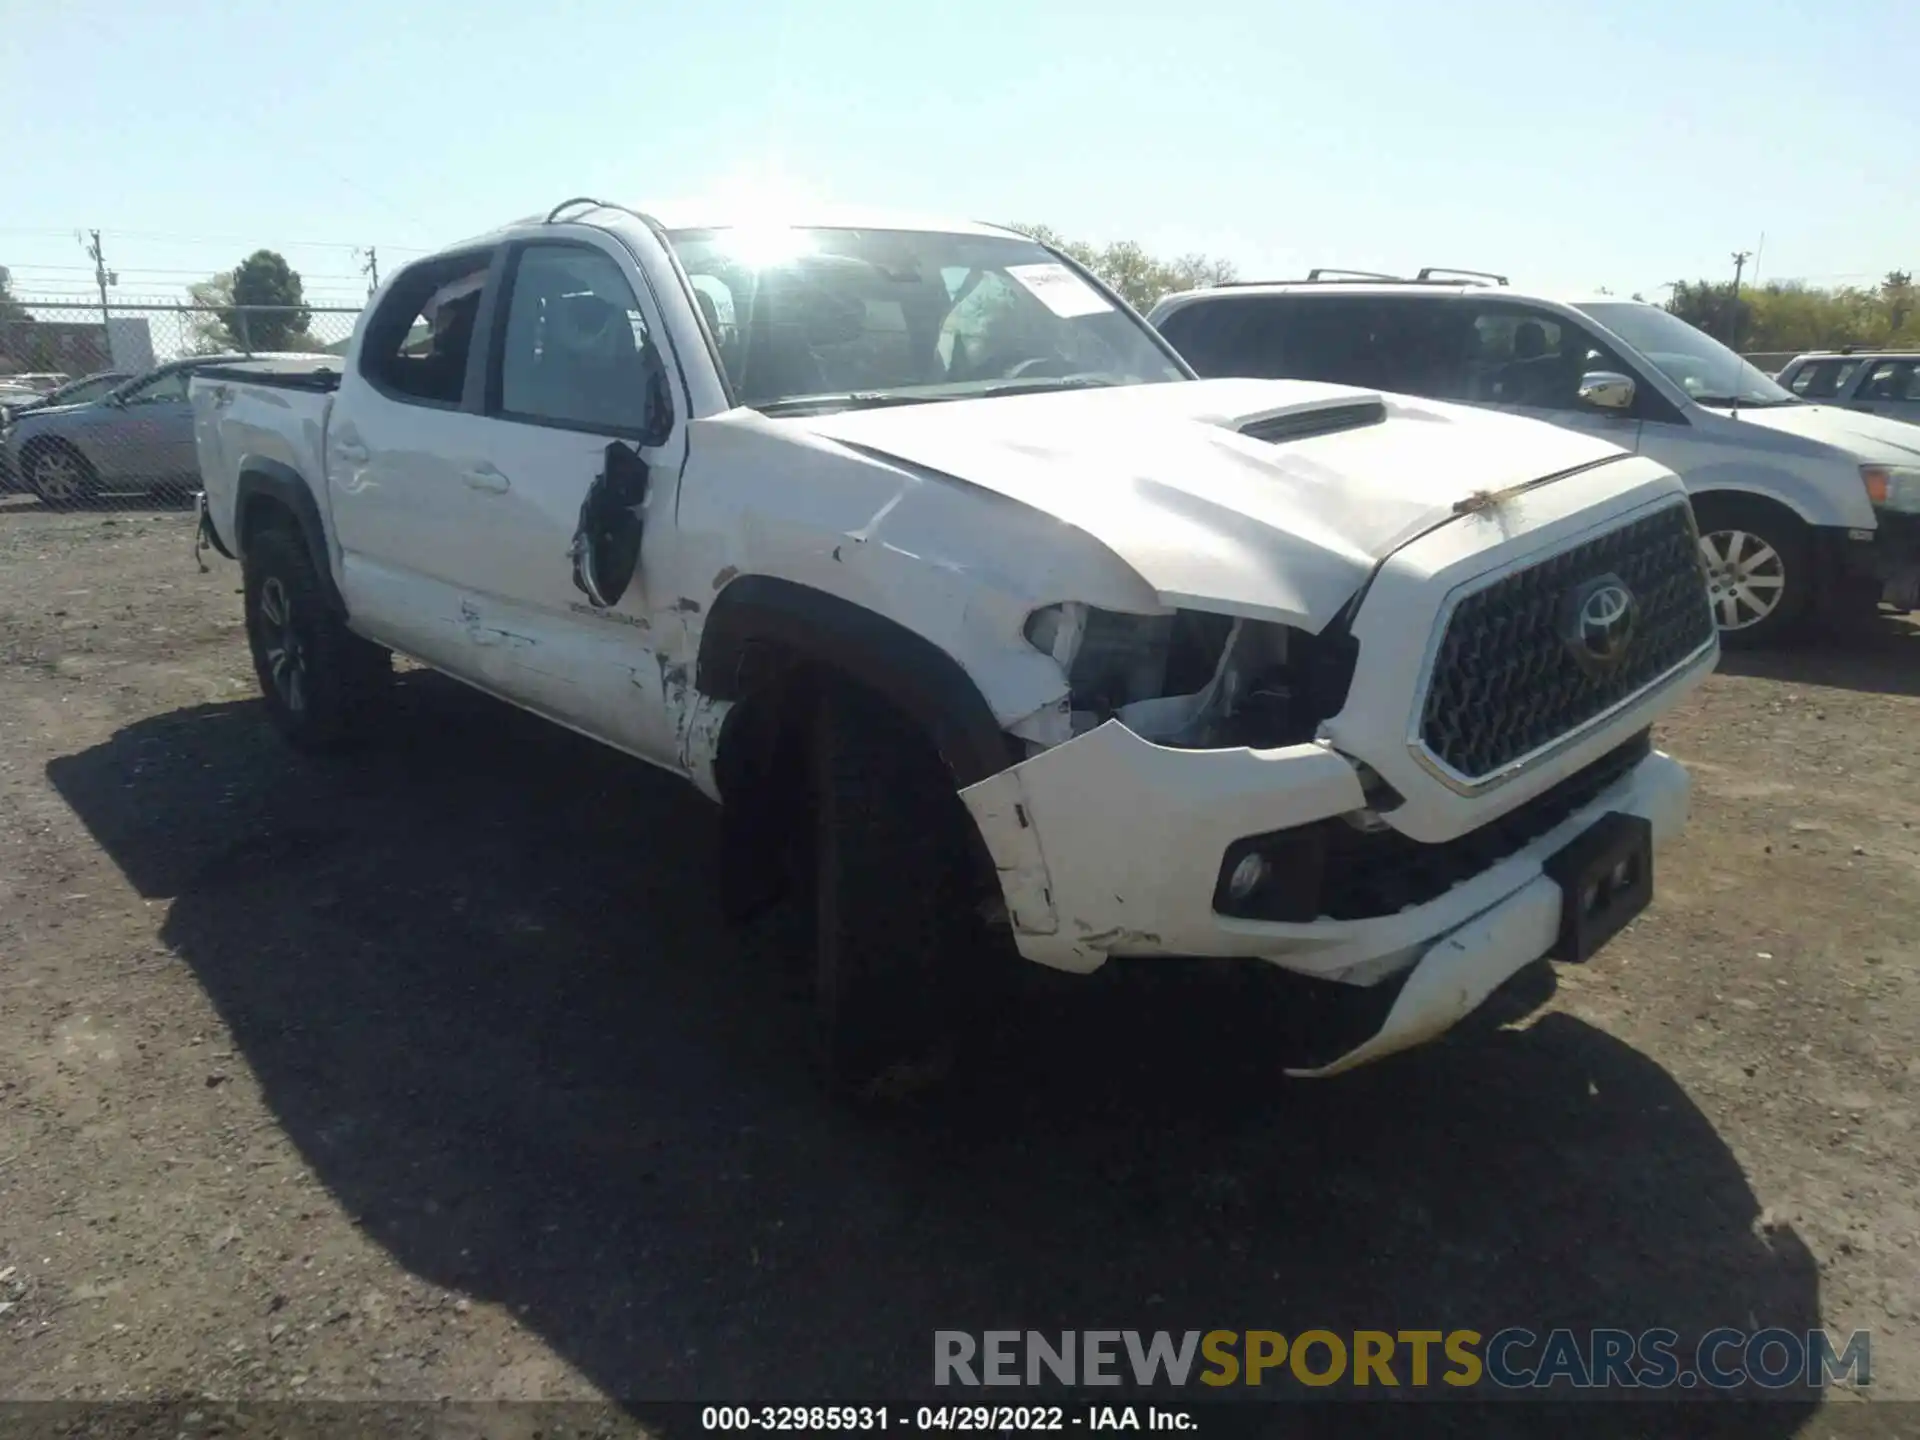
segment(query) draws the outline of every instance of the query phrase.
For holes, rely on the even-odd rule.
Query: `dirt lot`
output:
[[[1657,908],[1525,1020],[1318,1086],[1276,1080],[1254,1013],[1199,984],[1162,986],[1150,1004],[1119,982],[1017,1015],[937,1103],[884,1119],[826,1104],[805,1078],[797,987],[719,925],[707,876],[712,818],[691,790],[428,675],[410,674],[392,742],[351,762],[301,763],[271,738],[253,702],[231,565],[196,573],[184,514],[143,508],[61,515],[0,501],[0,1397],[852,1397],[925,1392],[934,1328],[1535,1327],[1869,1329],[1877,1402],[1776,1403],[1742,1433],[1823,1433],[1920,1395],[1920,1166],[1914,1158],[1920,843],[1920,635],[1892,621],[1854,647],[1726,668],[1660,739],[1696,768],[1696,825],[1660,873]]]

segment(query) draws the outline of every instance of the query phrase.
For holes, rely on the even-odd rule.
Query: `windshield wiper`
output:
[[[986,398],[1061,390],[1108,388],[1124,383],[1117,379],[1094,376],[1071,376],[1002,382],[979,391],[969,392],[965,398]]]
[[[1697,404],[1712,408],[1772,408],[1803,403],[1798,399],[1757,398],[1746,396],[1696,395],[1691,397]]]
[[[842,410],[890,407],[926,403],[948,397],[936,395],[878,391],[784,397],[750,405],[754,409],[767,416],[814,414]]]

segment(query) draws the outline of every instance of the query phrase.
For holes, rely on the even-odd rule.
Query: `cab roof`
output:
[[[587,196],[560,203],[548,211],[523,216],[485,233],[445,246],[439,253],[448,253],[500,244],[549,223],[605,224],[617,216],[650,218],[668,230],[746,228],[833,228],[914,231],[1023,239],[1018,232],[1002,226],[950,217],[869,207],[804,204],[773,210],[753,210],[745,202],[681,201],[632,207]]]

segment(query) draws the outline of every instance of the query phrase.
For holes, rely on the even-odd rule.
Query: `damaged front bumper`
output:
[[[1354,763],[1325,746],[1194,751],[1160,747],[1111,722],[961,791],[995,862],[1018,947],[1028,959],[1059,969],[1089,973],[1114,956],[1231,957],[1261,960],[1306,975],[1364,986],[1405,977],[1385,1022],[1370,1038],[1325,1066],[1290,1073],[1328,1076],[1431,1039],[1455,1024],[1519,969],[1554,952],[1562,939],[1562,884],[1546,872],[1555,857],[1613,813],[1640,824],[1656,847],[1685,826],[1690,786],[1685,768],[1637,740],[1568,782],[1555,807],[1497,847],[1505,853],[1415,903],[1356,918],[1254,919],[1221,913],[1222,876],[1237,848],[1252,838],[1366,815],[1368,802]]]

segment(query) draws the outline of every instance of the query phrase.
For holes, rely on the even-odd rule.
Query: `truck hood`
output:
[[[1814,405],[1784,405],[1738,411],[1738,421],[1831,445],[1853,455],[1860,462],[1892,465],[1913,464],[1920,455],[1920,426],[1836,406]]]
[[[1600,438],[1497,412],[1309,382],[1221,379],[1083,390],[853,411],[788,421],[868,456],[992,491],[1075,526],[1119,556],[1155,590],[1162,603],[1270,619],[1318,631],[1361,586],[1379,561],[1410,540],[1455,517],[1455,504],[1479,492],[1505,490],[1627,455]],[[1384,407],[1385,420],[1275,443],[1240,432],[1246,427],[1370,403]]]

